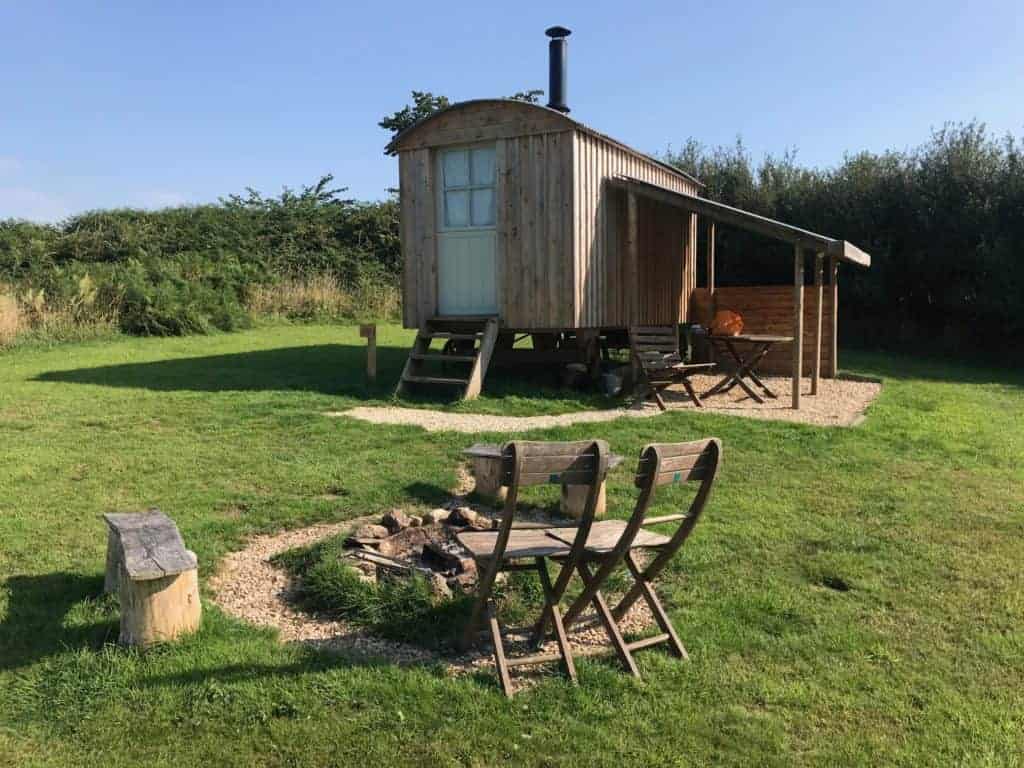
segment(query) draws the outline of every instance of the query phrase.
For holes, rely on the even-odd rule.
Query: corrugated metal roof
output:
[[[657,165],[699,186],[705,186],[696,177],[672,165],[633,148],[574,119],[563,113],[545,106],[519,100],[497,98],[499,99],[478,99],[459,102],[437,111],[398,133],[386,146],[386,152],[393,153],[398,143],[438,116],[468,106],[489,103],[507,103],[539,110],[557,116],[565,121],[568,128],[574,128],[614,145],[640,158]]]

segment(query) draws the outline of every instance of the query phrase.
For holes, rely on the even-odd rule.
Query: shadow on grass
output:
[[[452,495],[450,491],[438,485],[416,481],[406,485],[404,489],[408,496],[426,505],[440,506],[451,499]]]
[[[210,392],[301,391],[371,400],[390,399],[408,356],[407,349],[394,347],[379,347],[377,352],[378,374],[376,383],[370,385],[365,378],[366,348],[362,345],[326,344],[272,349],[217,355],[50,371],[39,374],[33,381],[94,385],[167,392],[178,391]],[[535,377],[515,376],[505,371],[494,371],[488,378],[486,393],[490,399],[516,398],[565,400],[583,407],[606,408],[616,404],[598,395],[540,387]],[[402,398],[407,405],[432,407],[457,402],[459,391],[413,393]]]
[[[69,383],[168,391],[224,392],[229,391],[304,391],[335,395],[341,394],[365,398],[390,396],[408,354],[406,350],[389,347],[378,347],[378,376],[376,384],[368,384],[365,377],[366,346],[329,344],[281,348],[211,356],[154,361],[45,372],[35,377],[36,381]]]
[[[115,603],[102,595],[103,577],[62,572],[36,576],[12,576],[6,582],[9,598],[6,616],[0,626],[0,670],[19,668],[68,648],[96,648],[117,640],[119,628]],[[80,623],[69,612],[91,602],[82,613],[111,616],[97,621],[86,616]]]
[[[840,370],[848,368],[859,374],[869,374],[891,380],[919,380],[955,384],[991,384],[1020,388],[1024,387],[1024,375],[1017,369],[1001,368],[952,357],[941,358],[933,357],[900,355],[856,349],[848,352],[841,350]]]

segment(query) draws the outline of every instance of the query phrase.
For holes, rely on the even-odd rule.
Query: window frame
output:
[[[497,225],[498,190],[497,146],[495,142],[480,143],[439,148],[436,165],[439,182],[437,201],[439,230],[446,232],[475,232],[495,230]],[[444,169],[446,155],[455,152],[467,153],[467,181],[466,185],[447,186]],[[448,226],[447,221],[447,211],[446,196],[447,192],[465,192],[467,196],[467,214],[469,223],[465,226]],[[473,150],[488,149],[493,153],[494,163],[494,175],[490,184],[473,184]],[[481,225],[473,225],[473,191],[490,190],[492,194],[492,223]]]

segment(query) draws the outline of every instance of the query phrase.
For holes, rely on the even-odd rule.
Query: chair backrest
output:
[[[502,558],[512,527],[520,487],[544,484],[551,484],[589,487],[585,506],[578,523],[576,536],[553,589],[557,596],[561,596],[570,579],[572,570],[583,553],[593,521],[601,486],[608,472],[610,449],[603,439],[571,442],[512,441],[502,447],[502,482],[508,489],[505,505],[493,556],[496,561]]]
[[[502,484],[510,488],[514,485],[525,486],[552,483],[562,485],[591,485],[601,472],[600,460],[604,456],[606,464],[611,452],[606,442],[598,440],[569,442],[512,441],[502,446]]]
[[[678,338],[678,329],[674,326],[657,326],[655,327],[630,327],[629,332],[631,352],[645,371],[656,370],[672,363],[680,361]]]
[[[641,510],[639,503],[634,515],[637,529],[642,526],[676,522],[681,523],[668,543],[645,571],[651,579],[665,565],[688,537],[697,523],[707,502],[720,465],[722,444],[718,438],[707,438],[702,440],[680,443],[649,444],[642,450],[635,478],[635,485],[641,489],[641,498],[647,501]],[[689,482],[701,482],[700,486],[687,512],[647,518],[646,511],[658,486]]]
[[[681,523],[676,532],[645,569],[645,577],[652,578],[662,569],[690,534],[706,503],[717,472],[721,450],[721,441],[715,437],[684,443],[649,444],[642,449],[634,481],[640,492],[633,513],[614,545],[601,559],[599,566],[581,595],[577,597],[563,619],[569,625],[628,554],[635,538],[643,526],[677,521]],[[701,485],[687,513],[648,518],[646,514],[659,485],[700,480]]]

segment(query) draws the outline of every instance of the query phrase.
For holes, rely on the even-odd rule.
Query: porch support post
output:
[[[835,256],[830,258],[830,284],[832,304],[831,307],[831,356],[829,368],[831,378],[835,379],[838,375],[838,278],[839,261]]]
[[[628,270],[631,276],[629,284],[629,325],[634,326],[639,325],[640,319],[640,296],[639,285],[640,279],[638,250],[639,246],[638,219],[638,202],[636,193],[630,189],[627,193],[626,250]]]
[[[824,266],[824,253],[817,253],[815,257],[814,280],[816,299],[816,308],[813,364],[811,390],[812,395],[818,394],[821,371],[823,316],[823,305],[824,295],[823,288]]]
[[[707,259],[706,270],[707,268],[707,287],[710,294],[713,295],[715,290],[715,256],[716,234],[716,225],[714,220],[710,220],[708,226],[708,236]]]
[[[793,326],[792,363],[792,407],[796,410],[800,409],[802,364],[803,354],[803,307],[804,260],[802,247],[798,243],[794,248],[794,294],[793,303],[794,309]]]

